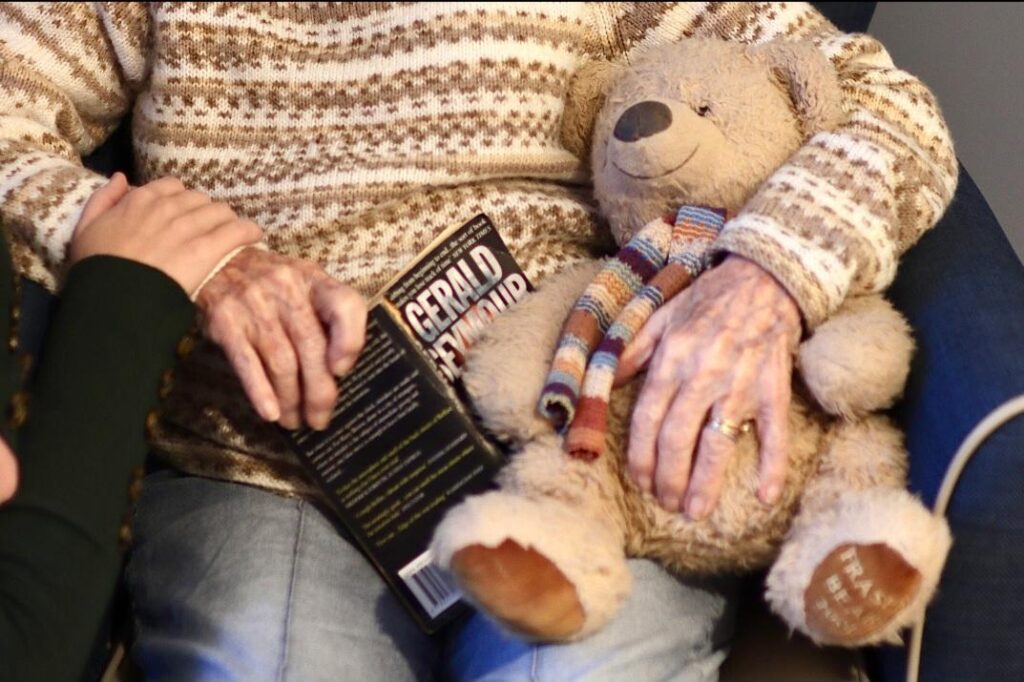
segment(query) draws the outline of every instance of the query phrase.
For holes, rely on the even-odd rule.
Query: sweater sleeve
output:
[[[605,50],[622,60],[647,47],[692,36],[713,37],[753,44],[775,39],[811,41],[830,59],[838,74],[847,120],[835,130],[815,135],[776,171],[724,228],[714,250],[749,257],[775,276],[796,300],[810,329],[828,318],[848,296],[882,291],[893,281],[899,257],[937,222],[951,201],[957,183],[957,165],[950,135],[934,96],[920,80],[895,66],[882,45],[867,34],[842,34],[808,3],[709,3],[697,14],[680,3],[621,3],[608,5],[602,18]]]
[[[60,2],[0,3],[0,221],[26,242],[52,274],[63,262],[66,248],[86,200],[105,180],[82,166],[80,157],[93,151],[116,128],[148,74],[147,60],[150,31],[149,10],[141,3]]]
[[[114,589],[121,562],[117,536],[127,504],[132,469],[142,465],[147,451],[144,426],[147,412],[157,406],[161,371],[173,364],[175,345],[191,322],[194,310],[182,288],[155,269],[119,258],[98,256],[84,260],[71,270],[51,325],[29,393],[28,420],[16,435],[21,482],[16,496],[0,509],[0,680],[63,681],[76,679],[84,667]]]

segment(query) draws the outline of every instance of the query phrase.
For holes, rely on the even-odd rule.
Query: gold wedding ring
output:
[[[739,423],[724,419],[714,418],[709,421],[706,428],[719,433],[735,443],[738,440],[739,436],[750,431],[752,427],[752,421],[749,420]]]

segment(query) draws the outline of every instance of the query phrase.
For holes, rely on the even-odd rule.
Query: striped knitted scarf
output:
[[[656,219],[644,227],[605,265],[576,302],[565,323],[538,407],[541,414],[566,435],[563,448],[573,456],[588,460],[596,459],[604,449],[609,399],[618,362],[624,349],[657,308],[691,283],[707,265],[707,254],[727,218],[724,210],[684,205],[675,215]]]

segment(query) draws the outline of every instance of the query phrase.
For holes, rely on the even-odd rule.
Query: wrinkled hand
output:
[[[628,456],[630,474],[643,490],[656,493],[662,506],[671,512],[684,511],[693,521],[707,517],[718,500],[735,443],[719,432],[703,427],[713,417],[737,424],[755,418],[760,449],[760,500],[769,504],[778,500],[787,474],[788,410],[791,397],[792,357],[802,332],[798,307],[782,286],[759,266],[738,256],[730,256],[718,267],[704,274],[691,286],[655,313],[623,354],[616,380],[622,384],[648,364],[648,372],[633,413]]]
[[[112,255],[137,261],[160,270],[173,279],[190,295],[224,257],[237,248],[258,242],[263,233],[255,223],[242,219],[225,203],[213,202],[208,195],[186,189],[178,179],[163,178],[132,189],[123,174],[117,173],[89,199],[78,222],[69,250],[69,265],[94,255]]]
[[[315,263],[255,249],[245,249],[235,256],[203,288],[197,299],[205,335],[223,348],[256,411],[267,421],[277,421],[286,428],[299,428],[303,415],[307,424],[319,430],[327,426],[338,393],[335,378],[350,370],[364,344],[367,309],[361,294],[330,277]]]

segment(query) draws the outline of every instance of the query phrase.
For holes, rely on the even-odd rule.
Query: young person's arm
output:
[[[0,680],[65,681],[79,678],[120,571],[119,532],[127,506],[132,470],[142,465],[146,453],[145,428],[147,414],[157,406],[163,373],[174,363],[176,345],[193,319],[194,310],[188,295],[227,253],[260,239],[260,229],[202,194],[185,190],[177,180],[161,180],[129,192],[124,176],[117,176],[90,201],[71,247],[72,266],[27,394],[26,422],[9,435],[18,460],[19,484],[14,498],[0,509]],[[19,363],[18,353],[0,349],[0,372]],[[9,261],[4,257],[0,278],[10,278]]]

